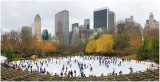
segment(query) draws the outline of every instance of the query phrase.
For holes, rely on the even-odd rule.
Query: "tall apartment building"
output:
[[[32,27],[28,26],[22,26],[21,33],[21,40],[26,41],[27,40],[31,40],[32,38]]]
[[[41,40],[41,16],[40,18],[39,14],[37,14],[34,20],[34,35],[36,39],[37,40]]]
[[[154,16],[152,12],[150,12],[149,20],[146,20],[145,28],[159,28],[159,21],[156,21],[154,18]]]
[[[74,27],[78,27],[80,25],[77,23],[73,23],[72,26],[72,32],[74,28]]]
[[[102,7],[104,8],[99,8],[94,10],[94,16],[93,14],[94,18],[94,29],[96,29],[100,28],[106,32],[107,32],[108,28],[108,18],[109,8],[107,7]]]
[[[84,21],[84,25],[85,29],[90,29],[90,20],[89,19],[85,19]]]
[[[110,34],[110,32],[114,33],[116,29],[116,15],[113,11],[109,11],[111,10],[107,7],[103,7],[101,8],[95,9],[94,12],[94,28],[96,29],[100,28],[106,32],[109,32]]]
[[[42,32],[41,39],[42,37],[43,41],[48,41],[49,40],[49,36],[47,28],[46,30],[45,28]]]
[[[108,31],[107,32],[111,33],[115,33],[116,29],[116,15],[113,11],[109,11],[108,16]]]
[[[64,39],[63,43],[68,44],[69,44],[69,12],[66,10],[65,10],[58,12],[55,16],[55,33],[59,32],[58,27],[58,22],[60,19],[62,26],[62,33],[64,37]],[[57,35],[57,37],[58,37],[58,36]]]

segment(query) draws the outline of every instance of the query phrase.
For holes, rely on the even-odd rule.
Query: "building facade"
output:
[[[59,41],[57,37],[55,36],[57,35],[53,35],[52,40],[53,43],[59,43]]]
[[[37,14],[34,20],[34,35],[36,39],[37,40],[41,40],[41,16],[40,18],[39,14]]]
[[[41,36],[42,40],[47,41],[45,40],[49,40],[48,30],[46,29],[42,31],[42,35]]]
[[[73,25],[72,23],[72,30],[73,32],[74,27],[79,27],[79,24],[78,23],[74,23]]]
[[[71,41],[71,45],[74,45],[79,44],[80,40],[79,30],[78,27],[74,27],[72,37]]]
[[[115,33],[116,31],[116,15],[113,11],[109,11],[108,16],[108,32],[111,33]]]
[[[24,41],[31,41],[32,37],[32,27],[28,26],[22,26],[21,33],[21,40]]]
[[[125,18],[125,23],[130,23],[134,22],[134,17],[132,16],[129,17],[131,18]]]
[[[62,25],[62,29],[61,30],[62,30],[62,34],[64,38],[64,39],[63,43],[68,44],[69,44],[69,12],[66,10],[62,10],[64,11],[58,12],[55,16],[55,33],[59,32],[60,30],[57,29],[59,29],[58,26],[58,21],[60,20]],[[58,41],[61,42],[61,40]],[[57,34],[56,36],[58,37]]]
[[[64,37],[62,27],[62,23],[60,19],[57,23],[58,23],[57,26],[57,30],[56,35],[59,41],[59,43],[64,43]]]
[[[90,29],[90,20],[89,19],[85,19],[84,21],[84,25],[85,29]]]
[[[108,18],[109,8],[107,7],[102,7],[104,8],[95,9],[94,12],[94,16],[93,14],[94,18],[94,22],[93,20],[94,24],[94,29],[101,28],[102,28],[106,33],[108,29]]]
[[[154,18],[154,16],[152,12],[150,12],[149,20],[146,20],[145,28],[159,28],[159,21],[156,21]]]

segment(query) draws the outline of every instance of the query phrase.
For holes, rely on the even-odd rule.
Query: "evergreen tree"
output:
[[[144,60],[149,58],[150,54],[150,48],[148,48],[148,38],[146,36],[144,39],[144,42],[138,47],[136,51],[137,55],[137,58],[140,59]]]
[[[155,60],[155,62],[159,63],[159,40],[157,39],[152,39],[152,43],[151,52],[151,59]]]
[[[39,49],[37,52],[38,57],[41,57],[42,51]]]
[[[5,51],[6,57],[7,57],[9,62],[11,62],[13,60],[13,56],[12,51],[9,45],[8,47],[7,45],[7,49]]]

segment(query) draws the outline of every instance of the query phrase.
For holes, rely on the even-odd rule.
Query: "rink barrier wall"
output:
[[[140,61],[142,62],[138,64],[141,64],[149,66],[151,65],[146,63],[148,62],[145,63],[144,61]],[[131,60],[132,63],[139,63],[134,60]]]

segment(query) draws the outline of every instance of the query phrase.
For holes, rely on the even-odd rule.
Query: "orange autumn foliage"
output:
[[[36,54],[37,51],[40,50],[42,51],[42,55],[45,55],[49,52],[55,51],[56,49],[54,45],[50,42],[46,41],[33,41],[33,43],[32,48],[35,54]]]
[[[44,41],[43,43],[42,41],[42,53],[43,55],[49,53],[47,52],[55,51],[56,48],[55,47],[51,42]]]

